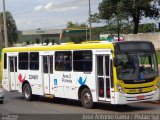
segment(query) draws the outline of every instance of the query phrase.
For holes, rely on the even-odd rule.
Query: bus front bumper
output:
[[[137,102],[152,101],[160,100],[160,92],[158,88],[156,91],[148,92],[150,93],[136,94],[122,94],[118,92],[115,93],[116,97],[115,96],[116,100],[115,98],[115,104],[127,104]]]

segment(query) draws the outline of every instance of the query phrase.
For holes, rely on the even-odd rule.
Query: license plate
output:
[[[142,96],[137,96],[138,101],[139,100],[144,99],[144,95],[140,95]]]

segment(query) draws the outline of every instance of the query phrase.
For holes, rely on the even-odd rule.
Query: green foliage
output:
[[[84,28],[89,27],[84,23],[80,24],[71,22],[70,20],[67,24],[67,28]]]
[[[154,32],[158,31],[158,29],[154,23],[149,23],[147,24],[140,24],[139,28],[139,32],[142,33]]]
[[[133,25],[131,24],[124,24],[121,29],[121,33],[123,34],[127,34],[132,33],[133,27]]]
[[[7,27],[8,39],[9,41],[8,42],[9,46],[11,46],[15,43],[17,42],[18,38],[18,32],[15,21],[13,18],[13,17],[10,12],[7,11],[6,13]],[[0,16],[0,26],[3,26],[3,14],[1,11]],[[2,35],[4,32],[3,29],[1,29],[0,30],[3,30],[1,31]],[[3,35],[3,39],[4,39],[4,35]]]
[[[45,43],[48,45],[50,41],[48,40],[50,39],[45,39]]]
[[[53,46],[54,42],[55,44],[55,39],[52,39],[51,41]]]
[[[113,24],[109,24],[111,25],[107,25],[102,27],[93,28],[92,30],[93,34],[112,34],[110,33],[115,34],[117,34],[117,26]],[[159,31],[157,27],[154,23],[148,23],[146,24],[140,24],[139,27],[139,32],[142,33],[157,32]],[[131,24],[123,24],[123,26],[121,26],[121,34],[130,34],[132,33],[133,25]]]
[[[103,21],[107,22],[108,24],[116,22],[117,24],[117,28],[119,29],[123,28],[123,24],[127,23],[130,20],[132,23],[133,29],[133,33],[136,34],[138,33],[139,24],[142,17],[147,17],[155,19],[155,18],[159,18],[159,13],[160,9],[159,4],[158,5],[159,0],[104,0],[100,3],[99,8],[99,13],[92,17],[96,17],[94,18],[99,19],[97,18],[101,19]]]
[[[37,45],[38,44],[40,43],[40,39],[38,38],[37,37],[35,41]]]
[[[158,51],[156,52],[157,56],[158,64],[160,64],[160,51]]]
[[[26,44],[29,45],[30,45],[30,41],[26,41]]]

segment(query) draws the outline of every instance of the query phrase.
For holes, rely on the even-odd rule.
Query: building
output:
[[[46,30],[38,29],[36,30],[29,30],[21,31],[19,34],[19,39],[18,43],[43,43],[50,42],[58,44],[60,43],[71,42],[79,43],[84,41],[89,40],[89,29],[50,29]],[[95,40],[99,39],[99,35],[93,35],[93,40]]]

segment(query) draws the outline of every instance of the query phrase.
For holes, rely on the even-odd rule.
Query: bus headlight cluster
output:
[[[125,93],[123,87],[122,86],[117,84],[117,88],[118,92],[122,93],[123,95]]]

